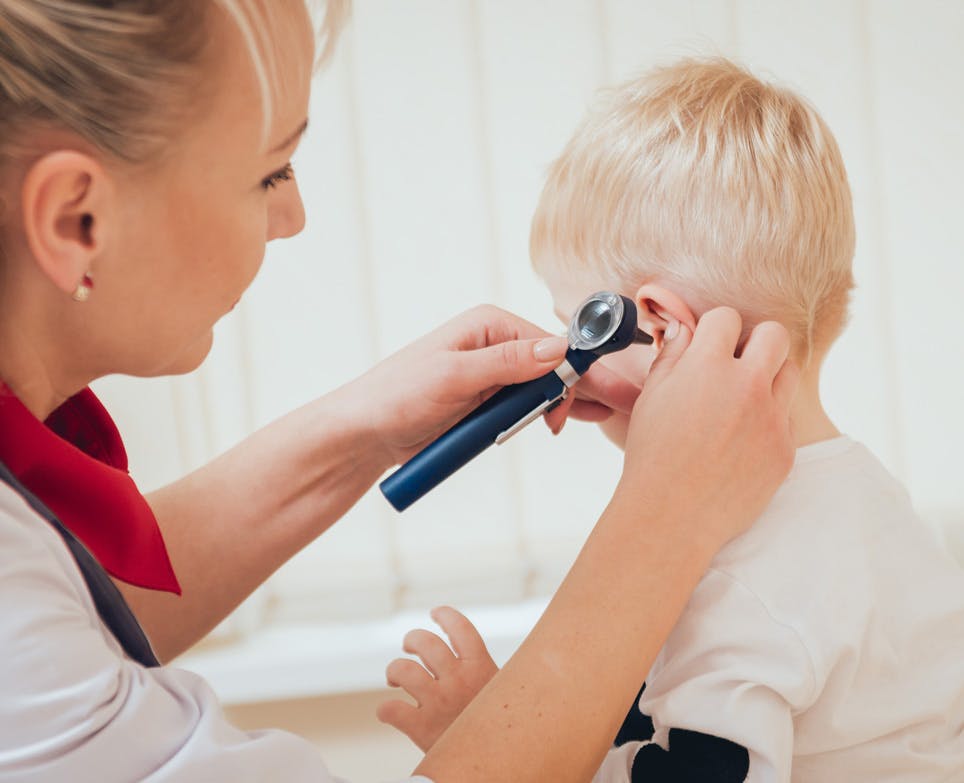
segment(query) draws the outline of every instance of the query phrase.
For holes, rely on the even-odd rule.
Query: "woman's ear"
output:
[[[66,293],[72,293],[91,270],[95,257],[103,250],[105,213],[110,188],[106,173],[94,158],[79,151],[61,150],[44,155],[32,164],[26,174],[21,191],[22,220],[26,241],[36,263],[49,280]]]
[[[662,348],[666,331],[673,323],[684,324],[693,332],[696,327],[696,317],[685,301],[675,293],[657,284],[648,283],[643,285],[637,290],[634,298],[638,314],[638,327],[654,337],[654,346],[658,351]]]

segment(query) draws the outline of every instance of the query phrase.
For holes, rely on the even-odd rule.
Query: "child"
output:
[[[661,652],[596,781],[876,781],[964,781],[964,575],[916,519],[905,491],[863,446],[840,434],[823,409],[818,392],[821,362],[846,322],[854,241],[851,197],[838,147],[820,116],[797,95],[764,83],[726,60],[682,61],[613,90],[583,124],[551,170],[532,225],[532,260],[552,291],[557,312],[564,322],[582,298],[597,289],[616,290],[636,299],[642,329],[657,337],[653,348],[635,347],[602,360],[640,385],[664,337],[716,305],[732,305],[748,327],[770,318],[789,328],[803,380],[791,414],[798,449],[793,471],[754,527],[720,551]],[[455,653],[436,635],[414,630],[403,645],[424,663],[393,661],[388,681],[411,693],[419,707],[396,701],[383,704],[378,714],[427,749],[496,670],[473,626],[451,608],[432,614],[451,640]],[[627,417],[613,415],[602,427],[617,445],[624,439]]]

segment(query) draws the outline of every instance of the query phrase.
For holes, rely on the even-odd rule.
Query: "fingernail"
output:
[[[664,339],[668,341],[674,339],[679,334],[680,324],[676,319],[671,319],[664,332]]]
[[[536,343],[533,349],[534,357],[539,361],[549,361],[564,356],[568,347],[568,343],[565,337],[557,336],[545,338]]]

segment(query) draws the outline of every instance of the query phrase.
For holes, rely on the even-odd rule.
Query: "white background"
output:
[[[308,211],[308,228],[300,237],[270,246],[263,271],[235,312],[218,327],[214,352],[202,369],[188,377],[145,381],[111,378],[95,385],[127,437],[133,475],[145,491],[183,474],[283,412],[326,392],[459,311],[485,300],[511,309],[552,330],[560,328],[527,259],[528,224],[546,168],[575,127],[595,88],[680,55],[723,54],[799,91],[815,103],[837,136],[851,177],[857,220],[856,293],[851,324],[828,360],[822,389],[828,410],[840,428],[868,444],[909,487],[918,509],[964,551],[964,506],[959,449],[964,439],[964,388],[959,313],[964,292],[964,241],[962,237],[964,4],[956,0],[823,0],[800,2],[732,0],[358,0],[331,67],[316,82],[309,133],[294,161]],[[228,702],[303,696],[302,701],[235,707],[234,717],[248,727],[283,723],[319,741],[337,773],[371,781],[408,771],[415,749],[373,727],[373,694],[323,695],[377,687],[389,648],[352,667],[366,634],[393,639],[392,613],[439,603],[513,605],[555,586],[607,498],[619,468],[619,457],[590,426],[571,425],[555,440],[540,425],[485,455],[400,517],[373,492],[336,527],[277,574],[221,632],[229,657],[245,673],[245,655],[254,656],[258,687],[243,687],[200,657]]]

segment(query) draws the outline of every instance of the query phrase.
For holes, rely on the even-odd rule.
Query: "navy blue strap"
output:
[[[744,783],[749,770],[749,756],[746,748],[727,739],[688,730],[670,729],[668,736],[668,751],[655,743],[641,747],[634,758],[631,776],[632,783]],[[650,740],[654,733],[653,721],[638,708],[638,696],[618,733],[614,744],[618,746],[628,742]],[[640,695],[646,687],[644,682]]]
[[[45,505],[20,483],[4,464],[0,461],[0,479],[25,499],[30,506],[60,534],[83,576],[99,616],[131,658],[147,667],[156,667],[160,665],[146,636],[124,598],[104,569],[89,551],[60,521]]]
[[[647,741],[651,739],[654,733],[654,727],[651,717],[642,713],[638,706],[639,701],[646,686],[645,681],[626,717],[614,741],[614,745],[618,747],[632,741]]]

